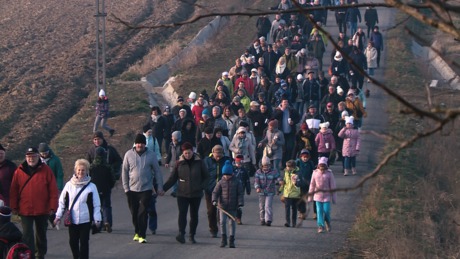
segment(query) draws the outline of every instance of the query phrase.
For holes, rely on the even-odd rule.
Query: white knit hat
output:
[[[196,93],[194,92],[190,92],[189,97],[191,99],[196,99]]]
[[[270,160],[267,156],[263,156],[261,160],[261,164],[264,165],[271,165]]]
[[[329,122],[327,122],[319,124],[320,128],[328,128],[330,124]]]
[[[99,96],[101,97],[105,96],[105,92],[102,88],[99,92]]]
[[[353,124],[354,118],[353,116],[346,116],[345,119],[346,124],[351,123],[349,124]]]
[[[341,114],[341,117],[348,116],[349,115],[348,111],[344,110]]]

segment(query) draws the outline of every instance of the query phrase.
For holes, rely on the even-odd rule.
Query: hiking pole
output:
[[[217,208],[229,217],[231,220],[236,221],[236,219],[228,212],[221,207],[217,205],[216,204],[216,208]]]

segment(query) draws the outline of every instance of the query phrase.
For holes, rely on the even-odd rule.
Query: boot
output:
[[[230,236],[229,241],[229,247],[231,248],[235,248],[235,245],[234,240],[235,242],[234,236]]]
[[[181,233],[176,236],[176,240],[180,243],[183,244],[185,243],[185,239],[184,234]]]
[[[352,174],[355,175],[357,174],[357,172],[356,168],[353,167],[351,170],[352,170]]]
[[[193,244],[197,243],[196,242],[195,238],[194,240],[194,235],[190,235],[189,237],[189,241]]]
[[[344,176],[348,176],[350,174],[350,170],[348,169],[344,169]]]
[[[220,247],[225,247],[227,244],[227,235],[226,234],[222,234],[222,239]]]

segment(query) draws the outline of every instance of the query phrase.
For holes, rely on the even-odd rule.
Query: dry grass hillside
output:
[[[0,134],[0,141],[9,151],[9,156],[14,159],[20,158],[26,146],[35,145],[43,141],[49,141],[61,128],[83,105],[90,91],[94,89],[95,46],[95,21],[94,14],[96,10],[94,1],[83,0],[80,1],[9,1],[2,3],[0,26],[3,31],[0,41]],[[117,23],[107,22],[107,58],[108,78],[119,74],[144,55],[154,45],[167,41],[168,36],[178,29],[170,29],[127,31],[125,27]],[[136,0],[132,1],[106,1],[108,15],[113,14],[127,21],[135,23],[159,23],[185,20],[195,11],[192,4],[196,1],[172,1]],[[110,87],[107,91],[110,96]]]

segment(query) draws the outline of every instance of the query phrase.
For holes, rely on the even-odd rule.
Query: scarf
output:
[[[73,185],[77,187],[81,187],[86,185],[87,184],[91,181],[91,177],[88,175],[87,175],[81,179],[76,177],[75,173],[70,180]]]
[[[152,121],[156,123],[157,122],[159,117],[161,116],[157,115],[151,115],[151,117]]]
[[[276,74],[282,74],[286,68],[286,63],[282,64],[280,64],[276,65],[276,69],[275,70]]]

